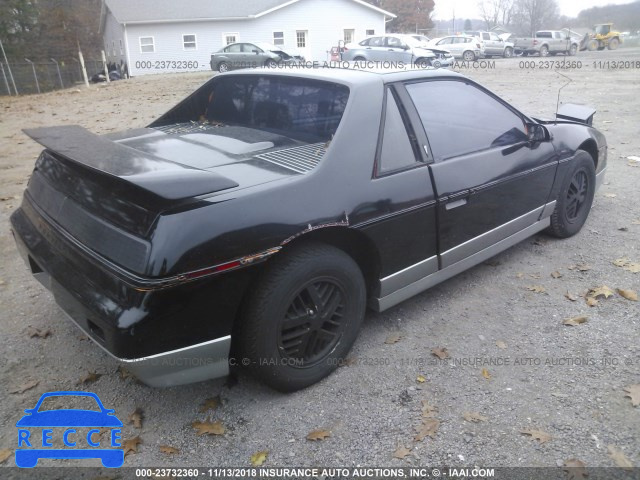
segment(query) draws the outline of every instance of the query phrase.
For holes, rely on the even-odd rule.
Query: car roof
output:
[[[382,69],[378,68],[333,67],[301,68],[297,66],[284,67],[276,69],[266,68],[248,69],[225,73],[217,76],[258,75],[279,75],[333,82],[355,87],[359,84],[365,84],[378,82],[389,83],[400,81],[407,81],[425,78],[435,78],[444,77],[467,78],[463,75],[449,70],[427,68],[429,69],[411,67]]]

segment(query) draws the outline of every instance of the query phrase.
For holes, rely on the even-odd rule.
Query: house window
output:
[[[344,41],[345,43],[349,43],[353,42],[354,38],[355,30],[353,29],[344,29]]]
[[[373,29],[367,29],[366,32],[366,36],[371,36],[375,35],[375,30]]]
[[[139,39],[140,45],[140,49],[141,53],[155,53],[154,37],[140,37]]]
[[[307,44],[307,36],[308,32],[306,31],[296,31],[296,40],[297,48],[306,48]]]
[[[120,55],[124,55],[123,41],[121,38],[119,41],[120,51]]]
[[[284,32],[273,32],[273,44],[276,45],[284,45]]]
[[[185,34],[181,37],[183,37],[183,46],[184,50],[194,50],[197,48],[196,41],[196,35],[194,34]]]
[[[223,36],[223,42],[224,46],[234,43],[238,42],[239,38],[239,34],[237,33],[224,33]]]

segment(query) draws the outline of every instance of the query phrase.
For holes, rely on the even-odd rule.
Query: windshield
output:
[[[402,37],[402,39],[408,46],[413,47],[421,47],[422,43],[413,37],[412,36],[408,36],[406,37]]]
[[[267,131],[310,142],[329,141],[337,130],[349,97],[349,90],[346,86],[330,82],[291,77],[270,75],[230,75],[212,79],[166,114],[149,126],[156,127],[188,122],[218,126],[238,126]]]
[[[263,50],[264,51],[270,51],[279,50],[279,48],[272,44],[261,42],[257,42],[259,43],[254,43],[255,46]]]
[[[595,29],[596,33],[601,35],[605,35],[609,33],[610,29],[610,25],[597,25]]]

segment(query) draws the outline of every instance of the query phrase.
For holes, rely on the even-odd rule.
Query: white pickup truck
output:
[[[517,55],[521,54],[525,56],[537,54],[542,57],[559,54],[559,53],[572,56],[576,54],[578,50],[578,41],[563,31],[542,30],[535,33],[535,37],[516,38],[514,42],[514,50]]]

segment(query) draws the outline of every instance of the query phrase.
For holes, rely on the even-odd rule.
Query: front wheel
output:
[[[279,391],[294,391],[312,385],[331,373],[345,357],[355,340],[364,317],[366,302],[366,289],[362,273],[353,259],[343,251],[325,244],[311,243],[294,247],[291,252],[279,254],[262,274],[251,297],[242,312],[239,330],[239,348],[243,355],[243,364],[247,365],[250,372],[263,382]]]
[[[272,59],[268,59],[265,63],[265,67],[268,68],[275,68],[277,67],[277,63],[273,60]]]
[[[596,182],[594,161],[590,154],[579,149],[573,161],[573,168],[569,170],[565,176],[561,189],[556,200],[556,206],[551,218],[551,223],[547,232],[559,238],[567,238],[578,233],[586,221],[592,205]]]
[[[615,38],[614,38],[610,40],[608,44],[608,49],[610,50],[614,50],[618,48],[619,44],[619,40]]]
[[[578,46],[574,44],[570,47],[569,54],[571,56],[575,56],[577,54]]]
[[[430,66],[431,66],[431,62],[427,59],[423,58],[420,58],[416,60],[415,65],[418,68],[426,68]]]
[[[223,73],[229,71],[229,67],[227,63],[225,62],[220,62],[218,66],[218,72]]]
[[[513,56],[513,49],[510,47],[505,48],[505,49],[503,53],[504,58],[509,58]]]

